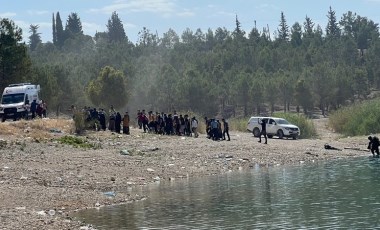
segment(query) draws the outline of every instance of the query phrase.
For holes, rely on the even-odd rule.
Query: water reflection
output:
[[[103,208],[99,210],[88,210],[78,213],[78,218],[95,225],[100,229],[280,229],[324,229],[328,228],[357,229],[372,229],[380,226],[378,219],[380,207],[379,197],[380,185],[380,161],[376,159],[360,158],[359,159],[345,160],[294,167],[256,168],[250,172],[240,173],[233,173],[201,179],[191,179],[144,187],[144,193],[148,194],[149,199],[131,204]]]

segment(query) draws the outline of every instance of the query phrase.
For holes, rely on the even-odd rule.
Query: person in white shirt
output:
[[[191,121],[191,125],[192,133],[194,133],[194,137],[197,138],[198,136],[197,128],[198,126],[198,122],[194,116]]]

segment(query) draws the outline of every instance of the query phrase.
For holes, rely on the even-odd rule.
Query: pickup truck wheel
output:
[[[294,136],[292,137],[294,141],[295,140],[297,139],[297,136]]]
[[[260,130],[258,128],[254,128],[253,133],[253,134],[255,137],[259,137],[260,135]]]
[[[4,122],[5,122],[6,119],[5,116],[6,115],[2,116],[1,121]]]
[[[278,130],[277,134],[278,134],[279,139],[283,139],[284,135],[283,131],[282,130]]]

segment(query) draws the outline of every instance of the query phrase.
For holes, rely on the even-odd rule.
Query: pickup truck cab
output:
[[[290,137],[294,139],[297,139],[300,134],[300,128],[288,122],[286,119],[274,117],[251,117],[248,122],[247,129],[250,133],[251,131],[255,137],[259,137],[260,136],[261,128],[261,122],[264,121],[266,122],[266,132],[268,137],[271,138],[274,136],[278,136],[281,140],[285,137]]]

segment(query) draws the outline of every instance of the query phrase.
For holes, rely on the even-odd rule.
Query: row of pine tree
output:
[[[292,111],[298,109],[307,114],[319,109],[323,114],[330,110],[373,97],[380,86],[380,44],[378,23],[349,11],[338,20],[331,6],[327,13],[328,22],[326,26],[316,25],[307,15],[304,22],[295,22],[289,27],[284,12],[280,15],[278,28],[271,34],[269,28],[258,29],[254,23],[250,32],[243,31],[237,15],[235,20],[236,26],[232,32],[223,27],[205,30],[186,28],[180,36],[172,28],[161,36],[144,27],[139,33],[137,42],[131,42],[117,13],[113,12],[107,23],[107,31],[88,36],[83,33],[80,17],[75,12],[69,15],[64,27],[59,13],[53,14],[52,21],[53,42],[42,43],[38,25],[31,25],[28,45],[22,44],[22,31],[10,19],[0,19],[0,89],[8,84],[21,81],[31,81],[41,85],[43,98],[47,100],[52,110],[63,111],[72,104],[79,106],[109,107],[111,104],[120,109],[132,110],[143,109],[157,111],[190,110],[204,115],[243,116],[254,114],[269,114],[276,110]]]

